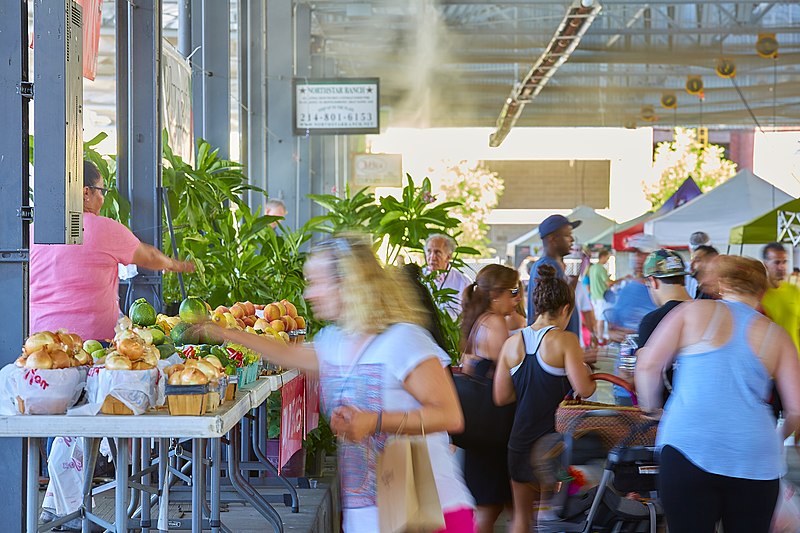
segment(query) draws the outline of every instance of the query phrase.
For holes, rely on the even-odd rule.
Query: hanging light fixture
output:
[[[661,96],[660,101],[661,106],[666,109],[675,109],[677,106],[677,99],[675,93],[666,93]]]
[[[728,59],[722,58],[717,63],[715,70],[718,76],[725,79],[734,78],[736,74],[736,65],[732,60]]]
[[[571,6],[545,50],[525,76],[513,87],[510,95],[506,100],[497,121],[496,131],[490,135],[489,143],[490,147],[498,147],[504,140],[518,119],[525,105],[533,100],[541,91],[556,71],[570,56],[602,8],[595,0],[577,0]]]
[[[759,34],[756,44],[756,50],[759,56],[772,59],[777,58],[779,45],[774,33],[765,33],[763,34]]]

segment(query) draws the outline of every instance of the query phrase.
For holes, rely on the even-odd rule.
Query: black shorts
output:
[[[509,476],[512,481],[520,483],[530,483],[539,484],[535,474],[532,461],[531,451],[525,452],[519,452],[509,449],[508,452],[508,466]]]

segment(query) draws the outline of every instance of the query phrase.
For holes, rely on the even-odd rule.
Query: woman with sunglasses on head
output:
[[[556,276],[556,269],[549,265],[538,265],[538,280],[533,289],[532,300],[538,315],[534,323],[508,339],[501,350],[494,379],[494,400],[497,405],[507,405],[516,401],[516,412],[508,444],[508,458],[507,469],[510,474],[514,508],[513,517],[509,532],[514,533],[528,533],[535,522],[533,514],[535,505],[539,500],[541,491],[533,470],[532,451],[537,439],[555,432],[555,413],[558,405],[572,387],[584,399],[595,392],[595,382],[590,379],[591,371],[583,361],[584,353],[577,336],[566,330],[575,304],[574,292],[567,282]]]
[[[114,327],[120,315],[119,298],[118,264],[133,264],[145,269],[157,271],[189,272],[194,270],[194,263],[171,259],[152,246],[142,242],[124,225],[112,219],[100,215],[107,191],[104,187],[103,178],[95,165],[89,161],[84,161],[83,212],[83,245],[31,245],[30,260],[30,332],[53,331],[63,327],[85,339],[106,340],[114,337]]]
[[[519,289],[519,273],[514,269],[498,264],[491,264],[484,267],[478,274],[475,281],[464,290],[462,297],[461,331],[462,353],[462,372],[477,379],[486,381],[490,388],[500,350],[510,333],[505,318],[513,312],[523,297]],[[476,501],[478,529],[479,533],[491,533],[498,517],[511,501],[511,491],[507,468],[507,428],[490,427],[485,428],[486,432],[503,431],[489,444],[465,448],[464,461],[464,475],[467,485]]]
[[[422,325],[425,315],[411,286],[401,272],[385,270],[374,255],[371,242],[353,237],[336,237],[313,247],[304,267],[306,280],[305,298],[312,304],[315,317],[331,323],[316,335],[313,345],[287,346],[259,336],[206,324],[208,333],[242,344],[260,353],[267,359],[281,366],[319,374],[322,406],[333,430],[340,438],[338,449],[345,533],[374,533],[379,531],[376,473],[378,460],[387,438],[396,433],[426,436],[434,476],[445,520],[444,533],[474,533],[473,504],[449,446],[448,431],[459,431],[463,424],[463,418],[451,378],[445,370],[450,358],[434,341]]]

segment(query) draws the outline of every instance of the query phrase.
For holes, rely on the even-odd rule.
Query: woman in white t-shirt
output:
[[[421,434],[424,426],[434,475],[446,523],[445,533],[474,533],[474,505],[449,446],[447,431],[456,432],[463,430],[463,417],[452,380],[444,368],[450,360],[420,324],[426,316],[404,278],[383,269],[372,251],[371,243],[352,237],[335,237],[314,247],[305,265],[306,286],[305,297],[313,306],[315,317],[332,323],[316,335],[313,346],[286,346],[246,332],[210,327],[220,336],[258,351],[273,363],[320,374],[322,405],[333,430],[340,438],[338,449],[345,533],[376,533],[379,529],[376,477],[377,461],[387,437],[399,430],[405,434]]]

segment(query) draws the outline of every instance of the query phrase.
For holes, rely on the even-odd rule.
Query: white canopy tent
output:
[[[654,235],[660,245],[671,247],[684,247],[688,245],[690,235],[697,231],[704,231],[709,235],[714,246],[724,252],[729,240],[731,229],[747,222],[769,210],[783,204],[792,199],[790,195],[747,170],[743,170],[726,182],[665,215],[645,222],[644,229],[645,233]]]

